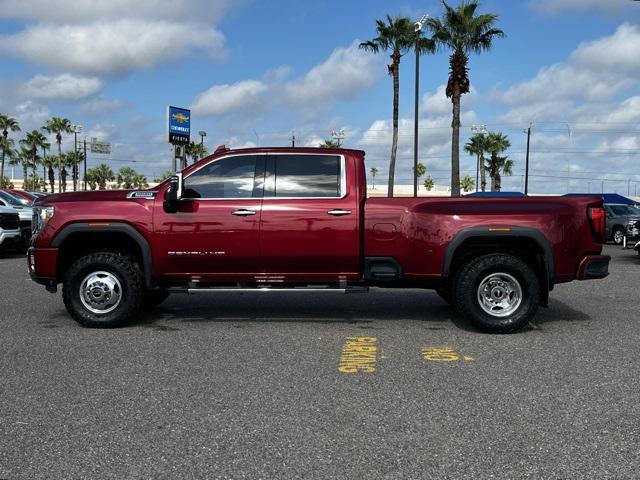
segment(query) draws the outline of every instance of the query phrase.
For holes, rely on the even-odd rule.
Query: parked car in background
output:
[[[31,203],[37,198],[37,196],[29,192],[27,192],[22,190],[14,189],[5,190],[5,191],[13,195],[21,198]]]
[[[19,215],[15,209],[8,207],[0,206],[0,250],[5,250],[12,247],[19,247],[22,236],[19,223]]]
[[[32,229],[32,222],[33,210],[31,206],[31,203],[20,197],[14,195],[9,192],[0,189],[0,206],[11,208],[19,214],[19,227],[22,235],[21,240],[20,249],[26,252],[31,237]]]
[[[612,241],[618,245],[622,245],[629,223],[640,219],[640,209],[636,206],[621,204],[605,204],[606,218],[606,225],[607,239]]]

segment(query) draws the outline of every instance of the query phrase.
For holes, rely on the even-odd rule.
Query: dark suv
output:
[[[612,241],[618,245],[622,245],[628,223],[631,221],[640,219],[640,208],[631,205],[619,204],[605,204],[606,218],[606,227],[607,239]]]

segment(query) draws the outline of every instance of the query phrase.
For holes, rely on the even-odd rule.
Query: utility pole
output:
[[[292,130],[291,137],[290,136],[291,146],[294,147],[295,147],[295,143],[296,139],[295,134],[295,130]]]
[[[87,189],[87,147],[86,136],[85,136],[83,144],[84,152],[84,159],[83,157],[84,163],[84,168],[83,166],[84,172],[84,177],[83,182],[85,192]]]
[[[525,196],[528,195],[529,170],[530,146],[531,128],[532,124],[531,123],[526,131],[527,135],[526,153],[525,166],[525,173],[524,192]]]
[[[415,30],[415,87],[414,110],[414,149],[413,182],[414,197],[417,197],[418,191],[418,177],[417,173],[418,159],[418,147],[419,143],[418,136],[419,110],[419,63],[420,57],[419,42],[423,26],[429,16],[423,14],[419,21],[414,24]]]
[[[344,129],[342,129],[338,131],[332,131],[331,134],[333,140],[337,142],[337,145],[339,149],[341,146],[341,141],[346,137]]]

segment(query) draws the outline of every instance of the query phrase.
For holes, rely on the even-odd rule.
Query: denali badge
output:
[[[223,251],[169,251],[168,254],[170,256],[221,256],[227,253]]]

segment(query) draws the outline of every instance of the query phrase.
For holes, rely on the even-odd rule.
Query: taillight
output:
[[[589,207],[589,216],[594,237],[595,240],[600,243],[604,243],[605,239],[606,229],[606,218],[605,209],[602,207]]]

